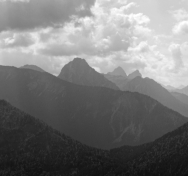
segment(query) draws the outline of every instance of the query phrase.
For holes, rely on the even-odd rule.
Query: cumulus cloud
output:
[[[85,54],[91,56],[97,55],[100,56],[113,55],[111,54],[123,51],[126,52],[133,42],[132,36],[135,36],[138,40],[142,40],[147,38],[151,34],[151,30],[147,26],[150,21],[148,17],[141,13],[134,14],[128,12],[129,9],[135,6],[135,3],[128,3],[125,1],[103,0],[105,1],[97,0],[94,7],[92,9],[93,16],[77,19],[66,25],[64,28],[51,38],[49,43],[39,50],[39,52],[45,55],[56,56],[61,56],[80,55]],[[62,37],[59,39],[57,39],[57,35]]]
[[[37,28],[43,28],[51,26],[62,26],[65,22],[69,21],[72,16],[75,15],[80,17],[89,16],[91,15],[90,8],[93,4],[94,4],[95,0],[5,0],[1,0],[0,3],[0,31],[13,30],[25,30]]]

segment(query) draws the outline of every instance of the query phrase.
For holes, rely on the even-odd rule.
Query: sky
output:
[[[19,67],[28,64],[36,65],[53,74],[58,75],[64,65],[76,57],[80,57],[86,59],[90,66],[99,72],[104,73],[111,71],[120,65],[125,71],[128,74],[138,69],[144,77],[149,77],[164,85],[169,85],[177,87],[183,85],[188,85],[188,0],[88,0],[0,0],[0,64]]]

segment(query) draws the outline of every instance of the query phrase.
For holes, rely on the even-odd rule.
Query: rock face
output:
[[[117,90],[119,90],[119,88],[113,83],[107,79],[101,74],[97,72],[92,68],[91,68],[85,60],[86,59],[75,58],[74,60],[65,65],[61,71],[61,72],[58,77],[63,80],[80,85],[88,86],[92,86],[105,87]]]
[[[126,73],[125,72],[122,67],[118,67],[112,72],[107,73],[110,75],[119,76],[127,77]]]
[[[141,93],[142,94],[147,95],[155,99],[167,107],[176,111],[182,114],[183,115],[188,117],[188,108],[187,104],[184,103],[175,98],[173,95],[159,84],[153,80],[148,78],[144,78],[144,79],[140,77],[137,77],[132,80],[131,80],[124,86],[122,90],[126,91],[137,92]]]
[[[128,75],[128,79],[133,79],[137,77],[142,77],[141,73],[137,70],[132,73]]]
[[[177,113],[165,107],[155,100],[147,96],[136,93],[118,91],[106,88],[96,87],[81,86],[64,81],[47,73],[42,73],[31,70],[23,69],[19,69],[11,67],[6,67],[0,66],[0,80],[1,84],[0,89],[0,98],[8,101],[15,106],[24,111],[42,120],[54,128],[88,145],[103,148],[111,148],[126,145],[137,145],[152,141],[173,130],[185,123],[188,119]]]
[[[44,70],[39,67],[35,65],[25,65],[19,68],[24,69],[29,69],[41,72],[46,72]]]

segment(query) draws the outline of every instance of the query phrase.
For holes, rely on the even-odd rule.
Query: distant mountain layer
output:
[[[117,85],[120,90],[123,90],[129,80],[127,77],[118,75],[114,75],[107,73],[109,74],[104,74],[105,78],[107,78],[107,79],[115,84],[116,84],[116,87]]]
[[[22,112],[5,101],[0,100],[0,166],[0,175],[7,176],[12,175],[16,176],[25,175],[33,176],[38,175],[51,175],[55,176],[64,175],[74,175],[79,176],[88,175],[92,176],[101,175],[112,175],[123,176],[127,175],[134,176],[140,176],[153,175],[158,176],[162,175],[169,176],[188,176],[188,170],[187,168],[188,164],[188,123],[187,123],[173,132],[169,133],[153,142],[135,147],[126,146],[108,151],[92,148],[82,144],[62,134],[29,115]]]
[[[132,73],[128,75],[128,79],[133,79],[137,77],[142,77],[141,73],[137,70]]]
[[[61,72],[58,77],[63,80],[80,85],[89,86],[96,86],[105,87],[117,90],[119,90],[119,88],[113,83],[107,79],[101,74],[97,72],[92,68],[88,65],[88,64],[84,59],[76,58],[74,60],[70,62],[62,68]]]
[[[137,77],[133,79],[129,81],[128,81],[122,89],[123,90],[125,91],[138,92],[142,94],[147,95],[155,99],[167,107],[176,111],[182,114],[183,115],[188,117],[188,108],[187,104],[184,103],[175,98],[171,93],[164,88],[158,83],[151,79],[147,78],[146,78]]]
[[[25,65],[19,68],[25,69],[29,69],[41,72],[46,72],[44,70],[39,67],[35,65]]]
[[[124,70],[122,69],[124,68],[118,67],[115,69],[114,70],[114,71],[108,73],[109,75],[120,76],[127,77],[127,76]]]
[[[182,93],[175,92],[171,92],[172,95],[177,99],[183,103],[184,103],[188,105],[188,95],[186,95]]]
[[[54,128],[88,145],[103,148],[111,148],[126,145],[137,145],[152,141],[168,132],[173,130],[185,123],[188,119],[177,113],[165,107],[155,100],[147,96],[136,93],[118,91],[106,88],[97,87],[81,86],[64,81],[47,73],[42,73],[28,69],[19,69],[11,67],[6,67],[0,66],[0,80],[1,84],[0,89],[0,98],[5,99],[18,108],[42,120]]]
[[[177,89],[174,91],[185,94],[188,96],[188,86],[185,87],[181,89]]]

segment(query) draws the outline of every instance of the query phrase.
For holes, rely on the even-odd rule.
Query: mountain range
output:
[[[133,73],[131,79],[124,75],[124,70],[119,68],[109,74],[103,75],[97,72],[89,66],[85,60],[77,58],[64,66],[60,74],[62,76],[56,77],[33,67],[20,68],[0,66],[0,99],[6,99],[0,101],[0,175],[13,175],[17,176],[24,175],[51,175],[55,176],[64,175],[74,175],[78,176],[113,175],[122,176],[126,175],[135,176],[155,175],[176,176],[184,176],[188,175],[187,163],[188,161],[188,118],[180,114],[186,114],[187,96],[181,93],[173,92],[169,92],[154,80],[140,76],[138,72]],[[124,81],[120,86],[120,80]]]
[[[81,142],[90,146],[107,149],[124,145],[137,145],[152,141],[173,130],[187,122],[187,118],[172,110],[167,108],[148,96],[137,93],[125,92],[102,87],[92,86],[83,86],[67,82],[56,77],[48,73],[43,73],[28,69],[20,69],[12,67],[8,67],[0,66],[0,80],[1,84],[0,89],[0,98],[6,100],[18,108],[42,120],[49,125],[58,130]]]
[[[187,104],[182,101],[175,96],[174,96],[166,89],[158,83],[151,79],[147,78],[142,78],[142,77],[141,73],[137,70],[127,76],[125,72],[122,67],[118,67],[113,71],[107,74],[101,75],[103,74],[98,73],[88,65],[86,61],[82,59],[77,58],[72,61],[63,67],[59,77],[63,79],[72,83],[88,86],[105,87],[111,88],[107,82],[113,82],[119,89],[123,91],[138,92],[142,94],[147,95],[163,104],[165,106],[178,112],[184,116],[188,117],[188,108]],[[101,80],[100,83],[95,80]],[[80,80],[85,80],[83,81],[80,84]],[[95,79],[96,77],[97,74],[97,79]]]

